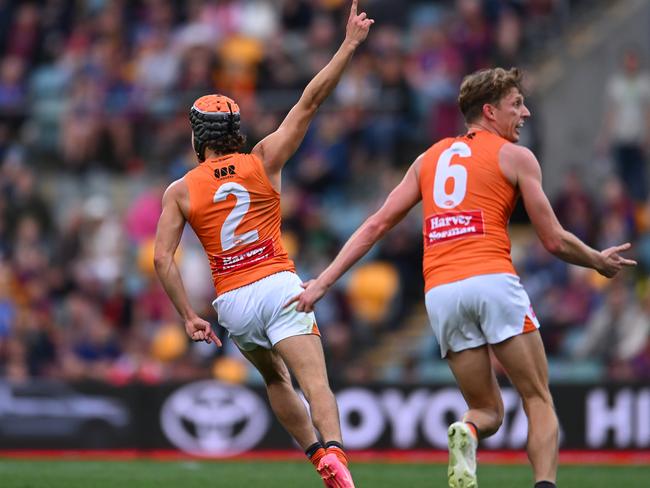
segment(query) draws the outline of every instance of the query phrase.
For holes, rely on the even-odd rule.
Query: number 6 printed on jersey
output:
[[[467,170],[463,165],[457,164],[451,164],[451,160],[455,156],[466,158],[471,157],[471,150],[468,145],[463,142],[455,142],[440,155],[436,169],[434,180],[433,196],[435,204],[440,208],[451,209],[459,205],[465,199],[467,183]],[[446,184],[449,179],[453,179],[453,190],[450,194],[446,192]]]

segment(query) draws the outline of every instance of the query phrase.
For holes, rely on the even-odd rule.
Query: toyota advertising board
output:
[[[212,456],[217,455],[234,455],[255,448],[265,436],[269,428],[271,413],[265,401],[254,391],[241,386],[223,384],[215,381],[201,381],[186,385],[176,390],[165,400],[160,412],[160,425],[167,439],[178,448],[191,454]]]
[[[59,398],[53,399],[43,395],[20,399],[18,390],[6,384],[0,388],[0,446],[7,448],[90,447],[86,437],[89,425],[102,425],[102,429],[94,432],[91,448],[177,449],[193,455],[211,457],[228,456],[255,449],[294,449],[294,444],[272,414],[263,388],[226,384],[211,379],[178,385],[130,385],[127,389],[95,384],[75,385],[57,389]],[[340,412],[344,441],[350,450],[409,449],[446,449],[446,430],[449,423],[461,416],[466,407],[462,397],[456,388],[449,386],[407,386],[343,387],[335,390]],[[552,388],[561,425],[561,446],[567,449],[650,449],[650,385],[611,385],[607,386],[563,385]],[[527,420],[518,397],[513,388],[503,387],[505,413],[504,423],[499,432],[482,443],[484,449],[522,449],[526,442]],[[18,425],[41,425],[27,432],[19,431]],[[63,417],[60,407],[65,400],[68,407]],[[88,413],[88,405],[100,407],[96,412]]]

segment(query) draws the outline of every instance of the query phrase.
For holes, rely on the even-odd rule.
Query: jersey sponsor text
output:
[[[452,240],[470,236],[481,236],[485,235],[485,228],[482,210],[469,210],[471,211],[453,212],[432,215],[426,219],[426,243],[428,246]]]
[[[267,260],[275,256],[275,251],[272,239],[268,239],[260,243],[257,243],[242,250],[234,253],[221,255],[212,256],[212,264],[219,275],[226,274],[238,270],[244,269]]]

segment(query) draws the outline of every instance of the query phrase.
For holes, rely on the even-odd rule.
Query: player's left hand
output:
[[[285,305],[286,307],[297,301],[296,311],[301,312],[312,312],[316,302],[322,298],[329,288],[316,280],[310,280],[300,285],[304,288],[304,291],[290,299]]]
[[[608,278],[612,278],[625,267],[632,267],[637,265],[636,260],[627,259],[620,255],[621,252],[629,250],[631,247],[631,243],[626,243],[621,245],[610,247],[600,252],[602,259],[602,264],[597,271],[604,276]]]

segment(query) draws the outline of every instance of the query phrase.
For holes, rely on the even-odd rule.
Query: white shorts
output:
[[[300,278],[294,273],[286,271],[273,274],[250,284],[224,293],[216,298],[212,304],[217,312],[220,325],[227,329],[230,336],[240,349],[247,351],[260,347],[269,349],[281,340],[292,336],[318,333],[314,312],[306,313],[296,311],[296,302],[284,308],[286,302],[303,291]]]
[[[457,352],[487,344],[496,344],[516,335],[536,330],[540,327],[531,305],[530,300],[520,281],[518,276],[504,273],[475,276],[462,280],[433,287],[426,293],[425,301],[430,323],[441,349],[441,357],[446,357],[448,350]]]

